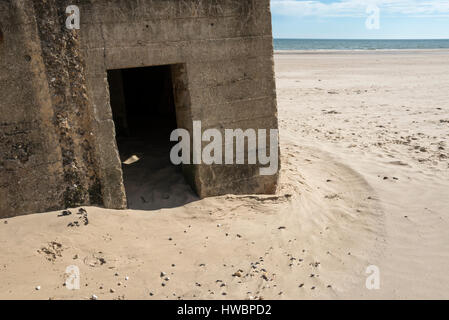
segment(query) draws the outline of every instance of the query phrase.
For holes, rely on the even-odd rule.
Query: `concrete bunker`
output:
[[[174,143],[170,141],[170,133],[178,127],[173,86],[172,71],[178,66],[174,65],[161,65],[144,67],[108,70],[107,74],[112,114],[115,127],[117,147],[122,165],[123,179],[128,205],[130,209],[157,209],[183,205],[198,198],[184,178],[181,166],[176,166],[170,162],[170,150]]]
[[[172,194],[189,194],[178,186],[191,187],[200,198],[230,194],[273,194],[276,190],[279,174],[261,175],[259,170],[265,164],[195,164],[183,166],[179,176],[189,184],[170,182],[171,188],[161,190],[150,185],[140,186],[144,199],[130,187],[127,169],[121,165],[131,142],[124,142],[127,134],[132,138],[133,130],[145,127],[132,119],[133,99],[125,91],[138,89],[136,83],[127,89],[128,80],[149,72],[162,79],[160,86],[171,77],[174,104],[167,102],[166,90],[160,89],[166,108],[151,108],[159,117],[165,113],[172,116],[169,124],[160,133],[170,131],[174,126],[186,130],[193,136],[192,121],[201,121],[203,130],[212,129],[270,130],[278,128],[270,5],[270,0],[184,0],[138,0],[58,1],[12,0],[0,2],[0,84],[0,200],[0,218],[88,205],[97,205],[115,209],[134,208],[156,208],[150,197],[162,197],[159,207],[169,207],[188,202],[190,197],[174,204]],[[79,29],[66,28],[67,10],[68,5],[78,5],[81,24]],[[143,181],[155,181],[155,171],[148,170],[150,175],[141,174]],[[165,137],[159,141],[169,144],[169,139]],[[144,157],[134,166],[143,165]]]

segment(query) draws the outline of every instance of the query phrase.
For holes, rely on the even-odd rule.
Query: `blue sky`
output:
[[[271,0],[271,6],[273,18],[273,32],[275,38],[296,38],[359,39],[449,39],[449,0],[316,0]],[[379,8],[379,28],[367,28],[365,23],[368,17],[374,11],[367,12],[367,8]]]

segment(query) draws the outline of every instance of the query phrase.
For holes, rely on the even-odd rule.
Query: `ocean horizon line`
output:
[[[375,50],[414,49],[449,49],[449,39],[311,39],[284,39],[274,38],[273,43],[275,50]]]
[[[346,41],[350,40],[363,41],[412,41],[430,41],[449,40],[449,36],[448,38],[399,38],[395,39],[383,38],[279,38],[273,37],[274,40],[342,40]]]

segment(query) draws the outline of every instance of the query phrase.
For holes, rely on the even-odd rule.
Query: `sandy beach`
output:
[[[159,210],[133,210],[117,211],[85,206],[87,212],[71,209],[71,215],[61,216],[61,211],[30,215],[0,220],[0,299],[90,299],[93,295],[102,299],[449,299],[449,114],[449,51],[431,51],[335,52],[275,54],[275,63],[281,146],[281,179],[277,194],[268,196],[223,196],[199,200],[189,196],[187,205],[175,206],[185,194],[171,193]],[[67,266],[77,266],[80,271],[80,290],[68,290],[65,285]],[[366,285],[368,266],[378,266],[380,273],[380,289],[368,290]],[[174,190],[183,190],[181,186],[173,185]]]

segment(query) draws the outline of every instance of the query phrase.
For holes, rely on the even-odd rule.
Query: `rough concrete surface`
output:
[[[107,70],[166,65],[171,65],[174,97],[178,127],[192,131],[192,120],[201,120],[204,128],[276,129],[278,124],[273,64],[273,54],[269,0],[184,0],[103,0],[99,1],[31,0],[1,0],[0,6],[0,218],[90,204],[119,209],[127,207],[122,171],[122,166],[116,142],[107,75]],[[233,193],[274,193],[279,175],[259,176],[258,165],[232,166],[218,166],[194,165],[183,169],[187,178],[199,196],[203,197]],[[68,5],[76,5],[80,7],[81,25],[80,30],[70,30],[65,27],[67,15],[65,11]]]

